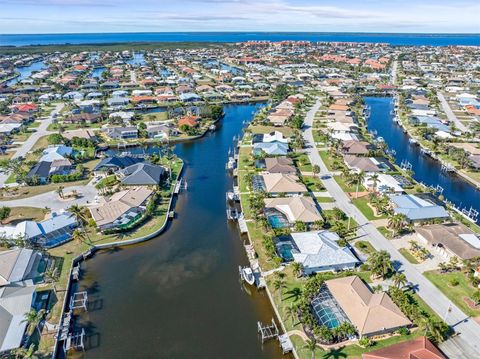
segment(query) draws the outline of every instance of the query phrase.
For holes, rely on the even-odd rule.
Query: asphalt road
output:
[[[473,358],[480,357],[480,325],[466,315],[456,306],[411,264],[401,255],[388,239],[383,236],[352,203],[332,176],[327,179],[321,179],[324,185],[336,202],[338,207],[359,224],[358,235],[368,240],[378,250],[385,250],[389,252],[396,268],[404,273],[410,282],[414,284],[418,295],[459,334],[444,343],[441,347],[450,358]],[[304,123],[303,135],[307,146],[306,151],[313,165],[317,165],[321,168],[320,176],[330,174],[314,144],[312,129],[315,114],[320,107],[320,99],[307,114]]]
[[[437,96],[440,102],[441,106],[449,121],[454,123],[457,129],[458,129],[463,132],[469,131],[468,130],[468,129],[456,116],[453,112],[450,106],[442,93],[438,91]]]

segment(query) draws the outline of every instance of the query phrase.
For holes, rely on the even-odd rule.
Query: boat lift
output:
[[[400,165],[401,169],[405,171],[409,171],[412,170],[412,165],[408,160],[404,159],[401,163]]]
[[[83,292],[77,292],[73,294],[70,300],[70,308],[72,311],[76,309],[83,309],[88,312],[87,306],[88,302],[88,295],[86,291],[81,291]]]
[[[80,332],[75,334],[71,333],[73,334],[68,335],[68,336],[64,342],[64,350],[66,354],[70,349],[80,350],[85,351],[84,339],[85,337],[85,330],[83,327]]]
[[[259,320],[257,323],[258,332],[261,334],[262,343],[270,339],[277,338],[279,334],[279,331],[277,326],[273,318],[270,325],[263,325]]]

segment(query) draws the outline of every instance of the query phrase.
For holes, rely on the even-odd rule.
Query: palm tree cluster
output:
[[[394,269],[391,260],[391,256],[386,250],[380,250],[382,251],[372,253],[367,259],[367,263],[371,272],[372,277],[377,277],[385,278],[394,272]]]
[[[390,217],[387,224],[388,228],[392,229],[394,237],[400,233],[404,228],[407,223],[407,217],[403,214],[401,214],[397,213]]]
[[[419,245],[416,241],[412,240],[410,241],[409,242],[410,246],[410,250],[415,257],[416,257],[422,261],[426,260],[430,255],[430,252],[425,248]]]

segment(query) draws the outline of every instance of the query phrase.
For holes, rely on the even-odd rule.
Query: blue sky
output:
[[[247,0],[40,0],[0,0],[0,33],[55,33],[88,32],[193,31],[334,31],[357,32],[411,32],[480,33],[480,0],[436,0],[346,0],[265,0],[261,1]]]

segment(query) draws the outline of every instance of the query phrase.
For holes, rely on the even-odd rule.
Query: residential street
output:
[[[38,140],[42,137],[51,133],[53,133],[47,130],[48,126],[53,122],[54,115],[59,113],[64,106],[62,102],[61,104],[56,105],[55,109],[51,113],[46,119],[42,120],[40,126],[36,130],[16,151],[12,156],[12,159],[23,157],[30,151]],[[0,187],[3,187],[5,183],[9,176],[9,174],[1,173],[0,176]]]
[[[440,91],[437,91],[437,96],[440,102],[441,106],[449,121],[454,123],[457,129],[458,129],[463,132],[469,131],[468,130],[468,129],[456,116],[453,112],[450,106],[444,96]]]
[[[480,351],[480,325],[468,317],[445,296],[411,264],[400,254],[390,241],[383,236],[351,202],[332,176],[322,181],[327,190],[335,200],[338,207],[359,224],[358,235],[365,238],[378,250],[385,250],[389,252],[396,268],[402,270],[410,281],[414,284],[420,296],[440,317],[444,318],[450,306],[451,310],[447,315],[446,322],[453,327],[459,335],[447,341],[441,347],[450,358],[477,358]],[[314,144],[312,128],[315,114],[320,107],[320,99],[307,114],[304,125],[303,134],[307,147],[307,153],[313,166],[318,165],[321,170],[320,175],[330,174],[322,160]]]

